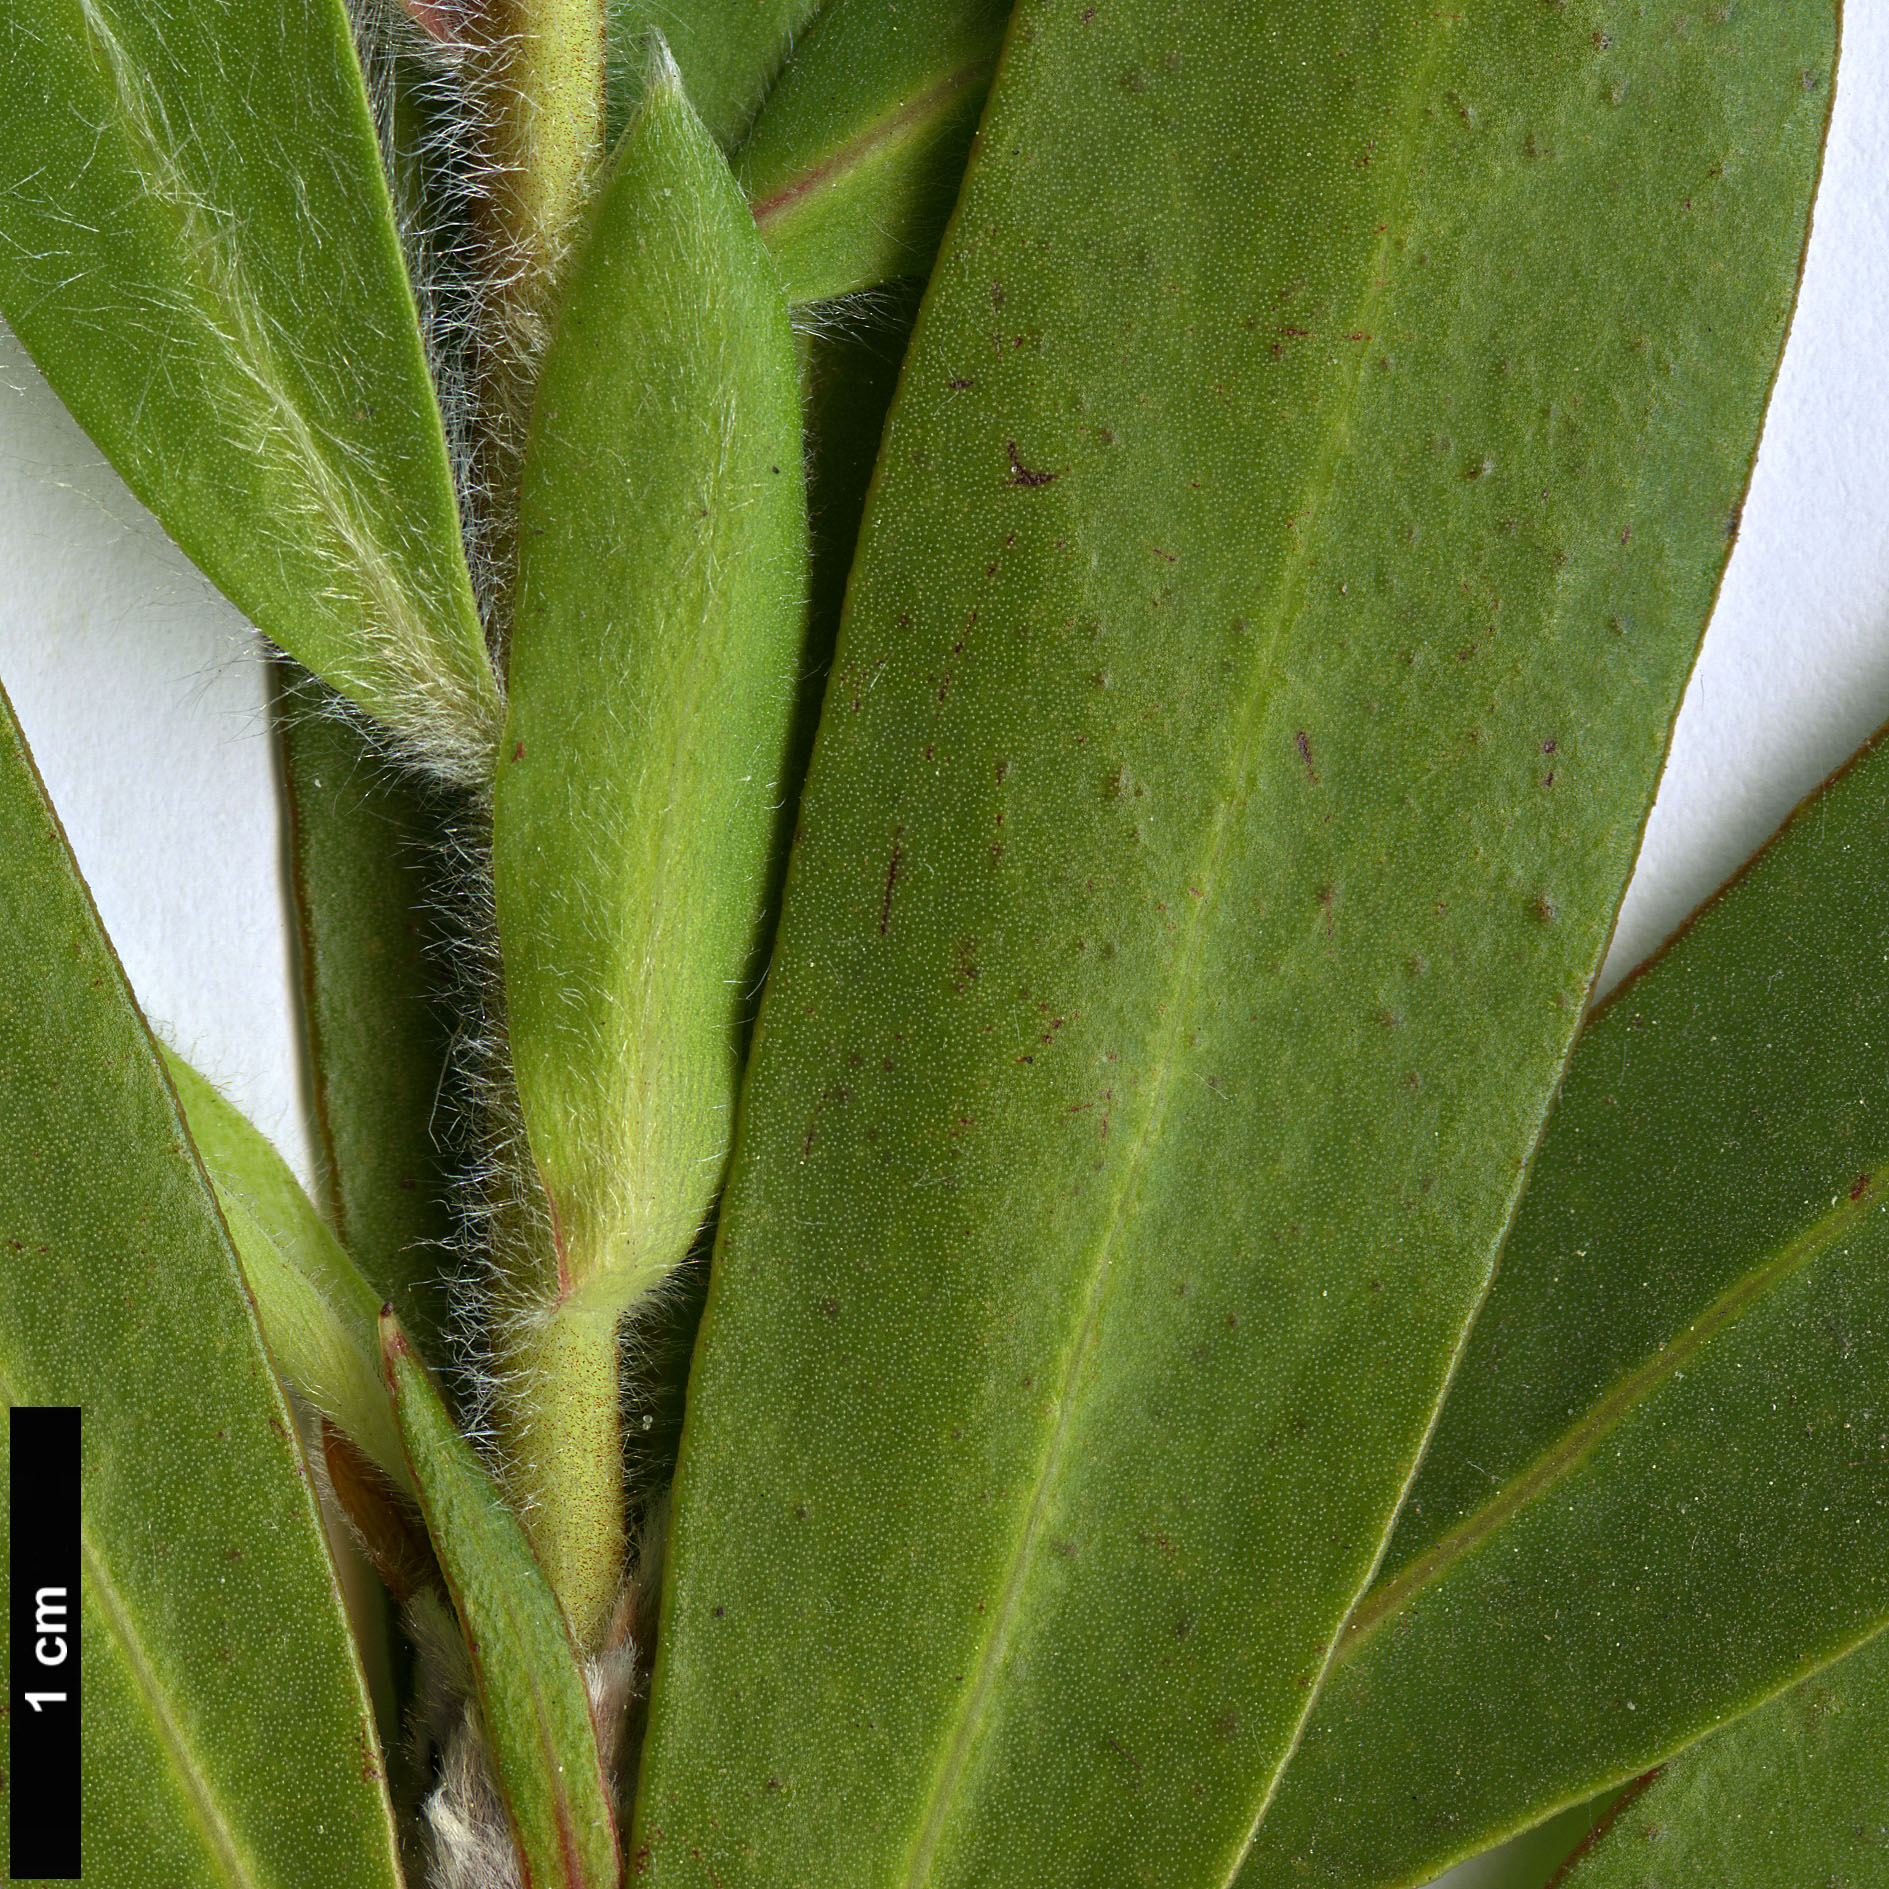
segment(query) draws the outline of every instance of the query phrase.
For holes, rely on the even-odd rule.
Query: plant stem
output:
[[[486,156],[493,167],[489,202],[493,237],[535,284],[555,279],[600,156],[604,111],[605,10],[601,0],[485,0],[471,23],[482,83]]]
[[[521,1330],[506,1359],[508,1387],[500,1420],[508,1492],[581,1649],[601,1645],[622,1578],[626,1528],[618,1402],[617,1319],[614,1301],[578,1291]]]
[[[518,474],[537,371],[555,312],[563,276],[602,155],[605,99],[605,0],[477,0],[466,29],[483,191],[474,234],[483,276],[476,370],[480,415],[478,474],[490,515],[491,554],[501,571],[509,567]]]

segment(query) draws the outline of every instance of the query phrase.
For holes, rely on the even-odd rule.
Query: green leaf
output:
[[[1889,855],[1889,753],[1879,748],[1817,795],[1673,947],[1591,1021],[1572,1060],[1501,1265],[1374,1590],[1361,1605],[1242,1879],[1245,1889],[1320,1883],[1354,1889],[1413,1882],[1572,1801],[1633,1777],[1857,1643],[1889,1619],[1889,1287],[1889,1104],[1879,1078],[1889,1019],[1881,886]]]
[[[1602,947],[1727,544],[1793,295],[1827,107],[1833,20],[1824,7],[1656,23],[1575,6],[1190,8],[1070,3],[1028,7],[1014,27],[894,404],[813,760],[693,1374],[633,1859],[652,1884],[1196,1884],[1229,1878],[1390,1523],[1492,1259]]]
[[[359,733],[334,717],[301,713],[292,700],[279,706],[277,717],[314,1116],[324,1159],[326,1202],[335,1232],[380,1302],[392,1301],[423,1354],[438,1362],[447,1314],[444,1257],[454,1234],[446,1150],[457,1127],[444,1100],[449,1049],[443,971],[432,945],[454,827],[471,817],[455,797],[391,770]]]
[[[379,1368],[379,1299],[332,1234],[272,1144],[184,1059],[164,1048],[165,1065],[230,1233],[267,1347],[281,1374],[399,1486],[409,1487],[405,1463]]]
[[[806,624],[807,526],[797,362],[784,298],[735,182],[668,69],[656,77],[608,178],[542,374],[523,481],[508,717],[494,802],[494,875],[509,1035],[531,1160],[547,1194],[557,1250],[537,1289],[554,1319],[533,1328],[513,1401],[519,1503],[534,1516],[534,1541],[585,1645],[613,1602],[621,1551],[615,1326],[683,1262],[719,1188],[729,1145],[742,1047],[768,940],[767,894],[786,839],[785,779]]]
[[[423,1512],[465,1635],[496,1778],[532,1889],[613,1889],[619,1878],[615,1826],[584,1680],[562,1615],[519,1524],[443,1403],[394,1316],[381,1320],[385,1372]]]
[[[0,1388],[10,1404],[80,1405],[83,1415],[84,1846],[89,1876],[135,1865],[150,1882],[256,1889],[396,1889],[399,1878],[379,1748],[311,1490],[223,1228],[156,1055],[40,786],[9,706],[0,696],[0,1149]]]
[[[1555,1889],[1570,1859],[1604,1822],[1623,1793],[1612,1790],[1586,1803],[1575,1805],[1505,1843],[1466,1862],[1457,1873],[1446,1879],[1448,1889]]]
[[[946,0],[945,4],[913,5],[911,0],[833,0],[796,47],[792,61],[771,91],[736,159],[736,172],[795,305],[820,300],[929,270],[953,203],[1009,13],[1008,0]]]
[[[681,9],[658,0],[608,0],[607,39],[609,69],[606,140],[612,145],[640,102],[648,76],[647,44],[651,35],[660,32],[681,73],[691,102],[713,136],[727,149],[735,146],[788,57],[795,37],[820,10],[823,0],[699,0]]]
[[[1847,1658],[1796,1686],[1738,1724],[1685,1751],[1627,1801],[1556,1886],[1572,1889],[1771,1889],[1784,1884],[1839,1886],[1879,1883],[1889,1876],[1889,1798],[1883,1757],[1889,1746],[1889,1635],[1879,1635]]]
[[[487,778],[500,709],[465,566],[444,438],[342,0],[213,0],[128,6],[120,0],[18,0],[0,20],[0,310],[61,397],[162,525],[259,629],[396,733],[406,747],[455,780]]]

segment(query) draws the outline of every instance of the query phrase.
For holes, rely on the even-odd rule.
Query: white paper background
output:
[[[241,621],[170,545],[78,431],[3,330],[0,334],[0,668],[104,919],[149,1016],[309,1172],[310,1152],[294,1034],[277,790],[267,737],[264,668]],[[1731,568],[1677,727],[1674,748],[1607,968],[1610,980],[1648,953],[1770,833],[1790,807],[1889,717],[1889,112],[1889,6],[1850,7],[1836,115],[1801,299]]]

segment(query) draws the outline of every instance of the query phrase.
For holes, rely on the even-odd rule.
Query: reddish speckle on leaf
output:
[[[1012,440],[1006,442],[1011,469],[1009,484],[1020,487],[1031,488],[1043,486],[1053,482],[1058,476],[1057,472],[1027,468],[1022,464],[1016,442]]]
[[[1858,1175],[1849,1190],[1849,1197],[1852,1202],[1860,1201],[1869,1193],[1871,1186],[1871,1176],[1867,1173]]]
[[[887,932],[894,889],[902,857],[902,827],[895,832],[887,870],[878,930],[883,937]]]
[[[1319,785],[1319,778],[1314,765],[1308,734],[1302,730],[1296,733],[1295,740],[1298,751],[1312,785]]]

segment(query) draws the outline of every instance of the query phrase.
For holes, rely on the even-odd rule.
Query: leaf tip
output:
[[[411,1362],[412,1352],[408,1338],[390,1302],[383,1302],[378,1316],[378,1330],[383,1368],[391,1392],[398,1397],[397,1374],[399,1367]]]
[[[648,69],[647,82],[651,92],[663,87],[678,94],[685,93],[682,75],[662,33],[653,27],[648,34],[646,42],[646,53]]]

